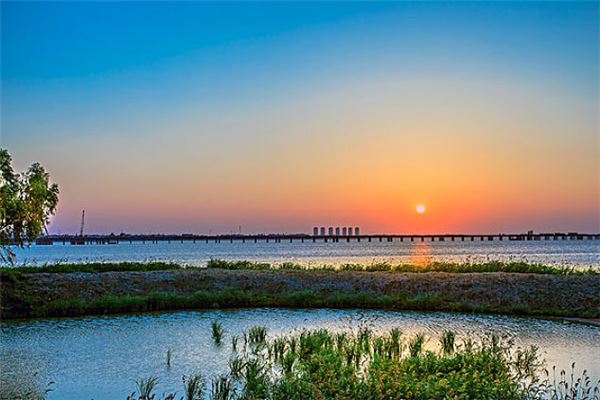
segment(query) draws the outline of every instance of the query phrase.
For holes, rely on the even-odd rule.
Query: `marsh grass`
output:
[[[585,369],[580,376],[576,377],[575,370],[575,363],[573,363],[569,373],[562,369],[557,376],[555,366],[552,370],[552,376],[545,370],[546,378],[544,390],[549,394],[548,398],[551,400],[566,400],[589,399],[600,399],[600,380],[594,384]]]
[[[595,274],[599,273],[597,268],[578,269],[567,266],[549,266],[541,264],[522,262],[509,262],[491,261],[480,263],[457,263],[435,262],[424,265],[400,264],[394,264],[386,262],[376,262],[369,264],[343,264],[338,266],[326,265],[311,266],[302,264],[292,263],[272,264],[268,263],[245,261],[229,261],[217,259],[210,259],[207,264],[207,268],[216,268],[232,270],[255,270],[259,271],[272,270],[304,271],[317,270],[342,271],[379,272],[377,271],[404,273],[410,272],[415,273],[440,272],[457,273],[486,273],[495,272],[518,273],[550,274],[557,275],[576,275]]]
[[[229,375],[221,375],[216,377],[212,379],[210,398],[212,400],[233,400],[236,393],[235,389],[232,384],[232,381]]]
[[[172,350],[169,348],[167,351],[166,360],[166,364],[169,369],[171,367],[172,355]]]
[[[408,272],[418,273],[435,272],[462,273],[487,273],[492,272],[525,273],[562,275],[574,275],[599,274],[598,268],[577,269],[570,266],[553,266],[519,261],[509,262],[496,261],[455,263],[435,262],[424,265],[400,264],[394,264],[387,262],[375,262],[368,264],[356,264],[348,263],[337,266],[324,264],[320,265],[309,265],[287,262],[279,264],[245,261],[229,261],[217,259],[212,259],[207,262],[206,268],[215,268],[231,270],[280,271],[307,271],[316,270],[330,271],[395,272],[399,273]],[[49,264],[41,266],[0,267],[0,276],[8,280],[16,274],[51,273],[70,273],[79,272],[92,273],[133,271],[140,272],[175,270],[189,268],[203,268],[182,265],[170,262],[84,262],[82,263],[67,263]]]
[[[4,267],[0,268],[0,274],[5,275],[19,273],[29,274],[36,273],[71,273],[75,272],[96,273],[108,272],[125,271],[146,272],[151,271],[174,270],[186,268],[187,267],[173,263],[159,262],[122,262],[116,263],[106,262],[91,262],[89,263],[75,263],[51,264],[40,266]]]
[[[197,374],[186,377],[187,376],[182,377],[184,389],[184,396],[182,400],[202,400],[204,397],[206,388],[203,376],[200,374]]]
[[[35,379],[32,379],[25,382],[0,382],[0,400],[45,400],[50,393],[54,390],[53,386],[57,383],[53,381],[48,382],[44,387],[37,383]],[[31,378],[33,378],[38,374],[33,373]]]
[[[213,340],[216,345],[219,346],[222,344],[222,339],[224,334],[224,330],[220,321],[213,321],[211,324],[211,331]]]
[[[443,353],[446,354],[450,355],[454,352],[455,348],[455,333],[451,331],[445,331],[440,339],[440,345]]]
[[[414,297],[408,297],[404,294],[388,295],[383,294],[375,296],[371,292],[337,293],[331,294],[307,290],[284,293],[267,293],[251,290],[225,289],[218,291],[198,291],[190,295],[182,295],[171,293],[152,293],[141,296],[103,296],[90,302],[77,299],[45,301],[42,305],[27,298],[27,294],[22,294],[15,309],[7,308],[3,309],[3,318],[26,317],[59,317],[85,315],[157,311],[166,310],[265,307],[304,308],[370,309],[490,313],[514,315],[595,318],[599,316],[597,308],[570,309],[564,308],[533,308],[512,305],[500,306],[474,305],[470,303],[445,298],[439,295],[418,295]]]
[[[151,377],[139,379],[136,383],[136,391],[131,394],[128,398],[128,400],[132,400],[136,399],[141,400],[154,400],[156,396],[154,391],[159,382],[158,378],[150,376]]]
[[[267,335],[267,328],[263,326],[254,326],[248,331],[247,336],[247,343],[251,345],[257,345],[255,344],[265,343]]]
[[[349,400],[358,399],[382,400],[387,399],[441,399],[564,400],[599,400],[599,384],[591,382],[585,371],[581,377],[575,377],[573,364],[570,377],[562,370],[557,378],[555,370],[553,378],[546,371],[546,378],[541,377],[543,363],[535,347],[519,348],[510,343],[503,343],[494,335],[476,340],[470,338],[457,345],[454,332],[445,332],[441,338],[439,351],[424,350],[425,336],[420,334],[405,338],[397,328],[379,334],[363,327],[356,331],[332,332],[325,329],[296,333],[274,338],[263,337],[263,326],[247,332],[260,332],[260,342],[245,341],[229,361],[229,373],[213,378],[209,400],[257,399],[273,400],[286,399],[292,400],[333,399]]]

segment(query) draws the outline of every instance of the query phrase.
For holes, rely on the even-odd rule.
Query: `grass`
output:
[[[184,396],[181,400],[200,400],[204,399],[205,387],[204,377],[200,374],[196,374],[188,377],[184,376],[183,378],[184,390]]]
[[[224,330],[221,323],[217,321],[213,321],[211,324],[212,336],[214,342],[217,346],[221,346],[222,340],[224,334]]]
[[[172,351],[170,348],[167,350],[166,363],[167,367],[171,368],[172,355]]]
[[[152,271],[175,270],[185,268],[185,267],[174,263],[156,262],[146,262],[142,263],[136,262],[100,263],[93,263],[59,264],[52,264],[41,266],[5,267],[0,268],[0,275],[21,274],[46,273],[71,273],[76,272],[97,273],[119,271],[124,271],[145,272]]]
[[[154,400],[155,396],[154,391],[159,382],[158,378],[154,377],[150,377],[146,378],[140,379],[136,382],[136,390],[129,397],[128,395],[128,400],[132,400],[136,399],[141,400]]]
[[[215,291],[198,291],[190,295],[181,295],[170,293],[153,293],[142,296],[104,296],[92,301],[87,302],[76,299],[48,301],[40,304],[24,298],[18,301],[19,309],[5,308],[3,318],[28,317],[62,317],[71,316],[192,309],[212,309],[258,307],[303,308],[330,308],[343,309],[350,308],[396,310],[468,312],[503,314],[529,316],[540,316],[596,318],[600,316],[600,312],[595,308],[573,310],[557,308],[546,308],[532,309],[527,307],[510,305],[494,307],[490,306],[478,306],[465,302],[452,301],[441,296],[429,295],[418,295],[412,298],[402,294],[392,295],[375,295],[369,292],[356,292],[351,294],[325,293],[308,290],[269,294],[252,290],[227,289]]]
[[[291,334],[254,343],[246,342],[230,360],[228,373],[214,377],[211,382],[210,400],[256,399],[273,400],[286,399],[293,400],[334,399],[338,400],[365,399],[373,400],[396,399],[414,400],[421,399],[462,399],[533,400],[545,399],[560,400],[598,400],[600,396],[600,384],[591,382],[586,373],[577,378],[562,371],[558,377],[543,372],[544,363],[536,347],[519,348],[511,344],[502,344],[496,335],[475,340],[471,338],[456,344],[454,332],[446,332],[440,340],[441,345],[438,351],[416,349],[416,343],[422,344],[427,340],[423,334],[404,338],[398,328],[382,333],[375,333],[365,327],[357,331],[333,332],[324,329]],[[144,400],[153,395],[146,387],[138,384],[139,399]],[[173,399],[173,393],[163,399]],[[250,331],[243,335],[250,337]]]
[[[351,272],[339,276],[338,272],[316,273],[307,267],[290,264],[275,265],[259,263],[212,260],[207,264],[210,271],[197,269],[179,273],[154,275],[114,274],[100,285],[90,276],[61,275],[60,273],[82,271],[97,273],[113,271],[153,271],[186,268],[175,264],[154,263],[82,264],[0,269],[1,318],[62,317],[86,315],[189,309],[261,307],[302,308],[347,308],[494,313],[513,315],[593,318],[600,318],[600,309],[596,300],[592,298],[598,283],[595,270],[581,271],[521,263],[451,264],[434,264],[425,267],[393,266],[388,264],[354,265],[341,265],[338,270]],[[556,288],[550,302],[547,287],[541,293],[531,281],[535,279],[518,273],[546,274],[544,281]],[[417,274],[402,276],[402,282],[394,280],[394,273],[412,271],[418,268],[420,272],[435,271],[459,272],[448,276]],[[445,292],[437,289],[437,281],[456,280],[456,290]],[[491,275],[461,276],[460,272],[495,272],[513,272],[510,276]],[[376,275],[383,286],[373,287],[367,271],[386,271],[390,273]],[[246,270],[268,271],[243,273],[238,278],[226,270]],[[507,280],[516,282],[511,298],[506,291]],[[486,293],[480,293],[473,282],[490,287]],[[95,293],[84,300],[79,297],[82,290]],[[582,301],[571,301],[574,290],[581,294]],[[494,281],[499,282],[503,292],[495,291]],[[30,275],[48,271],[49,275]],[[124,293],[133,292],[140,293],[132,296]],[[568,279],[563,275],[574,275]],[[290,270],[298,273],[284,273]]]
[[[495,272],[570,275],[600,274],[598,268],[577,269],[573,267],[563,266],[558,267],[525,262],[506,262],[492,261],[481,263],[452,263],[436,262],[425,265],[395,264],[384,262],[377,262],[369,264],[343,264],[338,266],[328,265],[311,266],[302,264],[292,263],[276,264],[246,261],[229,261],[217,259],[212,259],[207,262],[206,268],[214,268],[232,270],[279,271],[308,271],[313,270],[377,272],[377,271],[401,273],[406,272],[420,273],[433,272],[464,273],[484,273]],[[98,262],[94,263],[70,263],[52,264],[42,266],[0,267],[0,276],[9,279],[16,274],[51,273],[69,273],[78,272],[95,273],[125,271],[145,272],[152,271],[177,270],[187,268],[196,268],[168,262],[127,262],[111,263]]]
[[[524,262],[505,262],[493,261],[482,263],[454,263],[436,262],[425,265],[397,264],[382,262],[367,264],[343,264],[339,266],[324,265],[318,266],[307,266],[302,264],[288,263],[283,263],[279,265],[267,263],[261,263],[246,261],[231,261],[212,259],[207,264],[207,268],[216,268],[232,270],[298,270],[302,271],[309,270],[352,271],[374,272],[378,271],[404,273],[409,272],[417,273],[436,272],[461,273],[486,273],[495,272],[518,273],[550,274],[557,275],[574,275],[599,274],[598,268],[576,269],[572,267],[562,266],[558,267]]]

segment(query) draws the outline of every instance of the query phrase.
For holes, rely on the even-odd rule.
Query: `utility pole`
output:
[[[85,210],[82,210],[81,222],[80,231],[79,237],[83,237],[84,230],[85,214]]]

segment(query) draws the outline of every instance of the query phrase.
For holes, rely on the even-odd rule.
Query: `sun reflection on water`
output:
[[[411,265],[419,266],[423,267],[431,263],[433,258],[432,253],[432,245],[428,242],[418,242],[411,248],[410,261]]]

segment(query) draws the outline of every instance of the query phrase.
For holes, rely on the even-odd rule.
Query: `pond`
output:
[[[356,330],[362,327],[369,327],[376,331],[385,331],[398,326],[407,337],[422,332],[429,338],[426,348],[435,349],[440,335],[446,330],[455,330],[458,340],[485,336],[495,332],[505,340],[512,339],[520,346],[533,344],[539,346],[548,366],[569,370],[572,362],[576,362],[577,373],[586,368],[593,379],[598,381],[600,374],[600,329],[561,321],[472,314],[399,312],[367,310],[329,310],[242,309],[236,310],[188,311],[163,313],[3,322],[0,354],[2,367],[0,374],[3,391],[11,386],[30,387],[45,387],[48,382],[54,382],[48,399],[125,399],[135,388],[135,379],[156,375],[160,379],[159,392],[177,391],[181,394],[181,376],[199,372],[208,377],[227,371],[231,335],[238,335],[256,325],[267,326],[270,337],[303,329],[326,328],[333,330]],[[211,336],[211,321],[222,321],[226,334],[222,347],[214,345]],[[166,362],[168,350],[172,352],[170,368]]]

